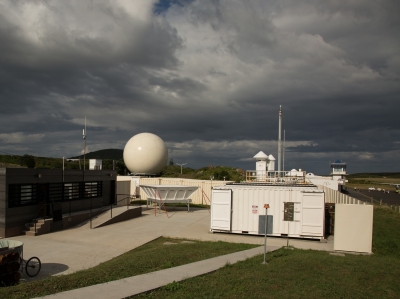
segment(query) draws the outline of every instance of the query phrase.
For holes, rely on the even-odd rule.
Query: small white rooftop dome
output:
[[[271,161],[275,161],[276,160],[272,154],[271,153],[268,157],[269,160]]]
[[[312,173],[308,173],[305,175],[310,176],[314,176],[314,174]]]
[[[260,151],[260,152],[256,154],[253,158],[257,159],[258,160],[266,160],[268,159],[268,155],[267,155],[262,151]]]

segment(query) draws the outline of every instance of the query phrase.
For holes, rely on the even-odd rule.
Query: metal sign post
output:
[[[289,223],[291,222],[295,222],[294,217],[295,210],[294,207],[295,202],[284,202],[284,217],[283,221],[287,221],[288,223],[287,241],[287,245],[286,248],[289,248]]]
[[[289,222],[294,221],[294,202],[284,202],[284,221],[287,221],[288,223],[287,243],[287,249],[289,246]]]
[[[265,212],[265,230],[264,237],[265,235],[264,245],[264,260],[262,264],[267,264],[265,265],[269,264],[266,262],[266,253],[267,249],[266,251],[267,237],[267,228],[268,212],[269,204],[264,204]]]

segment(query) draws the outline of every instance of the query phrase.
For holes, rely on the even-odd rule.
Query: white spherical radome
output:
[[[159,174],[165,165],[166,165],[168,157],[168,150],[163,140],[155,134],[149,133],[141,133],[134,136],[126,143],[123,154],[123,158],[126,166],[130,172],[140,174]]]

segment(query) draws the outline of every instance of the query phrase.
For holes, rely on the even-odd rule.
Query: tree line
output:
[[[26,154],[21,156],[17,155],[0,155],[0,159],[1,167],[18,167],[54,169],[63,169],[63,159],[59,158],[36,157],[31,155]],[[123,160],[102,159],[102,170],[116,170],[119,174],[123,175],[128,173],[128,171]],[[84,165],[84,159],[72,160],[64,159],[64,169],[83,169]],[[87,158],[85,161],[85,169],[89,169],[89,161]]]
[[[182,168],[182,175],[181,172],[181,167],[175,164],[172,157],[169,162],[160,173],[160,177],[169,177],[208,180],[221,180],[241,182],[245,178],[243,170],[224,166],[213,166],[211,165],[197,169],[185,167]],[[31,155],[26,154],[21,156],[15,155],[0,155],[0,167],[21,167],[47,169],[63,169],[63,159],[59,158],[36,157]],[[102,159],[102,170],[116,170],[120,176],[129,174],[129,171],[126,167],[123,159]],[[72,160],[64,159],[64,169],[83,169],[84,162],[82,157]],[[87,157],[85,163],[85,169],[89,169],[89,160]]]

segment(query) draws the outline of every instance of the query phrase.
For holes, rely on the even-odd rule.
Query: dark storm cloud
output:
[[[52,149],[47,146],[71,148],[63,153],[75,151],[81,134],[84,113],[94,120],[105,115],[105,111],[126,106],[135,106],[143,109],[143,102],[151,103],[142,88],[147,72],[144,68],[175,68],[179,62],[174,53],[181,45],[181,40],[176,31],[163,19],[134,17],[135,12],[127,12],[126,7],[111,4],[106,1],[93,5],[89,2],[83,3],[31,2],[4,2],[0,14],[0,35],[2,55],[0,57],[0,94],[2,106],[1,113],[2,133],[9,133],[3,140],[3,145],[12,151],[9,146],[12,139],[18,144],[27,142],[29,138],[20,138],[20,131],[28,137],[35,132],[46,133],[46,137],[36,138],[48,151]],[[27,146],[13,148],[18,153],[18,149],[46,155],[32,140]],[[107,126],[98,121],[91,124],[91,132],[108,131]],[[141,16],[143,10],[135,13]],[[70,143],[67,138],[73,138]]]
[[[99,67],[111,67],[121,63],[129,63],[137,66],[160,67],[173,67],[178,61],[174,54],[175,50],[180,47],[181,41],[176,31],[164,20],[160,18],[152,18],[148,20],[141,20],[130,15],[124,7],[113,5],[107,1],[99,1],[89,6],[85,5],[86,1],[66,3],[50,1],[46,2],[26,2],[24,6],[21,2],[6,8],[1,15],[0,32],[3,54],[0,59],[1,64],[13,66],[20,65],[36,69],[51,70],[63,68],[69,69]],[[37,9],[39,17],[32,24],[32,31],[26,32],[27,24],[13,18],[14,14],[27,14],[28,3],[33,10]],[[7,14],[11,9],[12,13]]]
[[[244,87],[238,89],[228,100],[229,106],[223,110],[229,117],[224,118],[222,112],[211,114],[210,118],[216,118],[221,121],[213,124],[213,133],[206,136],[221,136],[229,140],[250,138],[255,139],[273,139],[277,133],[277,111],[280,104],[284,107],[284,126],[291,141],[309,141],[309,144],[288,146],[288,152],[299,153],[320,154],[312,160],[334,158],[336,152],[339,158],[349,158],[349,162],[359,163],[356,158],[365,159],[364,166],[371,162],[369,158],[381,159],[381,168],[388,167],[395,170],[399,162],[389,162],[392,151],[398,151],[397,136],[398,131],[397,112],[400,107],[399,94],[399,70],[398,59],[399,39],[397,35],[399,23],[396,12],[399,7],[394,1],[375,2],[369,7],[365,1],[355,1],[339,5],[335,2],[318,3],[314,2],[264,2],[259,5],[251,1],[247,11],[244,4],[238,1],[231,2],[203,1],[202,8],[189,14],[192,23],[204,30],[200,23],[209,24],[214,32],[225,31],[227,38],[221,34],[222,44],[241,61],[248,63],[265,63],[265,79],[256,77]],[[247,22],[240,22],[235,5],[242,8],[240,13],[243,19],[251,17],[260,30],[247,26]],[[232,77],[232,72],[221,69],[227,76]],[[261,10],[263,17],[256,16]],[[241,123],[236,127],[234,120]],[[270,64],[266,63],[266,58],[271,60]],[[302,159],[311,160],[303,155]]]
[[[74,156],[82,151],[82,129],[86,115],[89,151],[110,148],[122,148],[132,135],[146,131],[157,134],[167,143],[171,157],[193,167],[223,164],[246,169],[254,168],[253,156],[260,150],[277,156],[278,110],[282,104],[286,137],[286,166],[292,168],[302,168],[313,172],[328,173],[330,159],[344,159],[353,171],[397,171],[400,165],[394,157],[400,153],[398,112],[400,107],[400,69],[399,6],[396,1],[374,1],[356,0],[348,2],[328,1],[243,1],[239,0],[165,1],[103,1],[3,1],[0,5],[0,116],[0,150],[17,154],[27,153],[46,156]]]
[[[66,18],[64,12],[78,13],[79,7],[74,8],[70,6],[54,2],[46,5],[45,2],[36,2],[37,6],[46,6],[40,16],[31,32],[26,32],[26,24],[16,22],[12,14],[7,14],[7,9],[1,14],[0,30],[1,50],[0,63],[2,67],[2,81],[8,94],[18,96],[22,99],[27,99],[27,94],[31,94],[30,98],[56,93],[71,97],[83,94],[88,94],[102,87],[106,88],[107,78],[97,77],[97,73],[106,72],[117,74],[115,70],[126,65],[132,65],[138,70],[142,67],[160,68],[177,66],[178,60],[173,53],[181,46],[181,41],[176,32],[164,19],[150,19],[147,23],[131,17],[120,7],[113,7],[105,1],[86,9],[85,17],[94,18],[89,27],[83,20],[77,20],[89,33],[78,29],[73,30],[74,23],[64,24]],[[10,5],[9,9],[16,13],[24,13],[27,3],[17,2],[21,5]],[[120,74],[118,81],[127,81],[123,78],[129,74]],[[116,89],[122,87],[113,85]],[[29,2],[34,6],[35,2]]]

